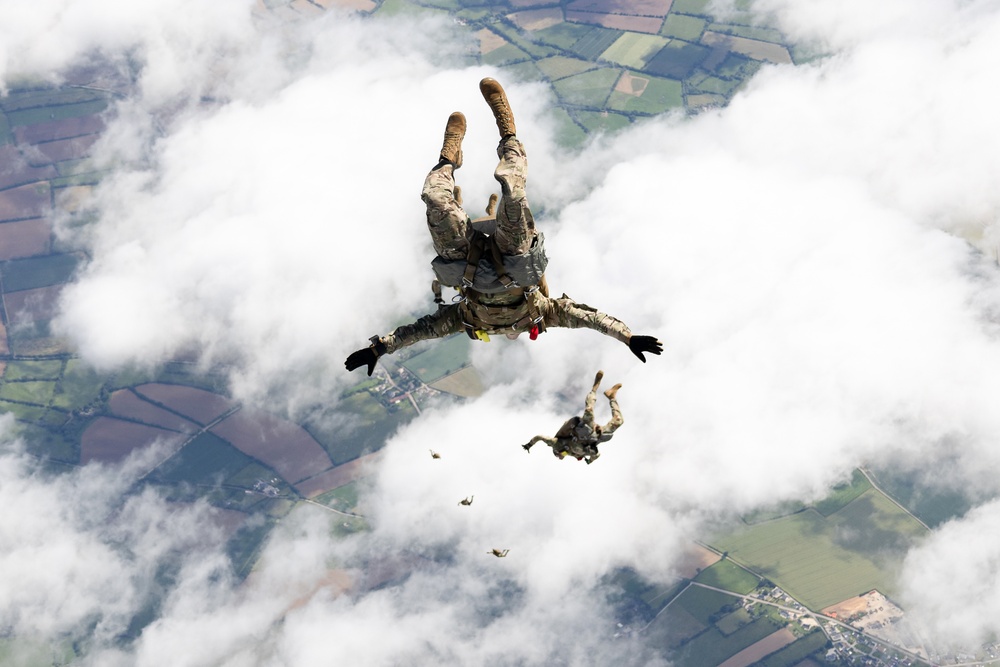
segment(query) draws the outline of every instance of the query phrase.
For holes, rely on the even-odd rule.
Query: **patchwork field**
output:
[[[750,526],[735,533],[714,539],[712,546],[728,553],[730,557],[773,581],[812,609],[821,609],[834,603],[874,589],[891,594],[895,589],[895,560],[912,540],[925,532],[924,527],[872,488],[827,518],[812,509]]]
[[[210,423],[235,406],[231,401],[215,393],[189,386],[159,383],[150,383],[137,386],[133,389],[141,396],[189,418],[203,426]]]
[[[760,582],[759,578],[735,564],[730,560],[726,559],[719,561],[701,572],[693,580],[697,582],[745,595],[756,589]]]
[[[632,69],[640,69],[645,66],[649,59],[669,43],[667,39],[659,36],[633,33],[626,33],[620,37],[599,57],[603,60],[613,62]]]
[[[227,441],[244,453],[276,471],[285,480],[294,485],[332,467],[333,463],[316,440],[302,427],[264,412],[243,409],[227,417],[211,429],[212,433]]]
[[[185,436],[176,432],[108,417],[98,417],[84,432],[81,439],[81,464],[96,461],[107,463],[119,462],[135,450],[157,442],[172,444],[178,444],[184,440]]]
[[[50,224],[44,218],[0,223],[0,261],[45,254],[50,250]]]
[[[109,400],[109,411],[114,415],[158,427],[185,433],[194,433],[200,428],[192,422],[174,413],[159,407],[139,397],[136,393],[129,389],[123,389],[112,393]]]

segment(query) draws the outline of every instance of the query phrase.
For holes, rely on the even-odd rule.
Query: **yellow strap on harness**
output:
[[[490,338],[485,330],[475,330],[474,332],[476,339],[486,342],[490,342]]]

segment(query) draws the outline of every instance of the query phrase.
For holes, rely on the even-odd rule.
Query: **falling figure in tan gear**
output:
[[[501,551],[500,549],[493,548],[488,553],[500,558],[506,557],[509,552],[509,549],[505,549]]]
[[[554,437],[537,435],[521,447],[530,453],[531,446],[540,441],[550,446],[555,456],[563,460],[568,454],[579,460],[583,459],[589,465],[600,456],[597,445],[609,441],[614,433],[624,422],[616,397],[617,392],[622,387],[620,383],[605,391],[604,395],[608,398],[612,414],[611,420],[603,426],[595,424],[594,413],[596,393],[603,378],[603,371],[598,371],[592,388],[585,399],[585,410],[582,416],[575,416],[565,422]]]
[[[464,506],[470,506],[473,502],[474,496],[470,496],[460,501],[459,502],[458,504]]]
[[[431,455],[433,459],[440,459],[441,455],[433,450],[429,450]]]
[[[502,188],[498,203],[491,197],[487,218],[473,221],[463,208],[453,172],[462,165],[462,143],[466,130],[466,116],[456,111],[448,119],[438,162],[426,177],[421,196],[426,206],[427,225],[437,256],[432,262],[437,279],[432,287],[438,310],[382,336],[372,336],[370,345],[349,355],[344,366],[350,371],[366,366],[370,377],[379,358],[422,340],[440,338],[463,331],[474,340],[489,341],[489,335],[505,334],[509,339],[527,331],[532,341],[549,327],[589,328],[623,342],[645,364],[644,352],[659,355],[663,345],[653,336],[633,335],[624,322],[565,296],[550,299],[544,275],[547,264],[543,234],[537,231],[526,196],[527,157],[523,146],[517,137],[514,119],[505,91],[495,79],[483,78],[479,87],[495,118],[501,139],[497,150],[500,161],[493,175]],[[458,289],[457,301],[446,305],[439,295],[441,285]]]

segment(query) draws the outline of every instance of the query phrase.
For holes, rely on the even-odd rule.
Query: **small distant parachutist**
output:
[[[506,557],[509,552],[509,549],[501,550],[495,548],[486,553],[496,556],[497,558],[501,558]]]
[[[431,449],[432,450],[429,450],[431,455],[433,459],[438,459],[442,458],[440,454]]]
[[[472,504],[474,496],[470,496],[458,502],[459,505],[468,506]]]

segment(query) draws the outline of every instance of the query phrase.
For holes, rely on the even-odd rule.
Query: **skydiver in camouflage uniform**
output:
[[[535,436],[526,444],[521,447],[529,452],[532,446],[538,442],[543,442],[551,447],[555,456],[563,460],[568,454],[579,460],[583,459],[588,465],[601,456],[597,448],[598,444],[609,441],[614,433],[624,422],[616,397],[617,391],[622,387],[620,383],[605,391],[605,395],[609,400],[612,416],[611,420],[603,426],[596,424],[594,418],[594,408],[596,400],[596,393],[603,378],[603,371],[598,371],[592,389],[588,394],[585,401],[585,410],[582,416],[575,416],[565,422],[554,437],[539,435]]]
[[[549,327],[590,328],[623,342],[645,364],[644,352],[659,355],[663,347],[655,337],[634,335],[622,321],[568,297],[550,298],[544,279],[545,258],[542,233],[537,232],[525,193],[527,161],[523,144],[517,139],[513,115],[503,88],[493,78],[484,78],[479,86],[495,117],[501,139],[497,150],[500,161],[494,173],[502,192],[494,219],[473,221],[462,207],[453,172],[462,165],[461,145],[467,127],[464,115],[457,111],[449,117],[438,164],[427,174],[421,196],[426,205],[427,225],[438,257],[432,263],[440,283],[458,288],[461,301],[439,306],[438,310],[383,336],[372,336],[370,346],[352,353],[344,363],[349,372],[366,365],[370,377],[378,358],[422,340],[438,338],[465,331],[471,338],[489,341],[489,334],[504,334],[511,339],[526,331],[532,339]],[[493,198],[487,211],[492,214]]]

